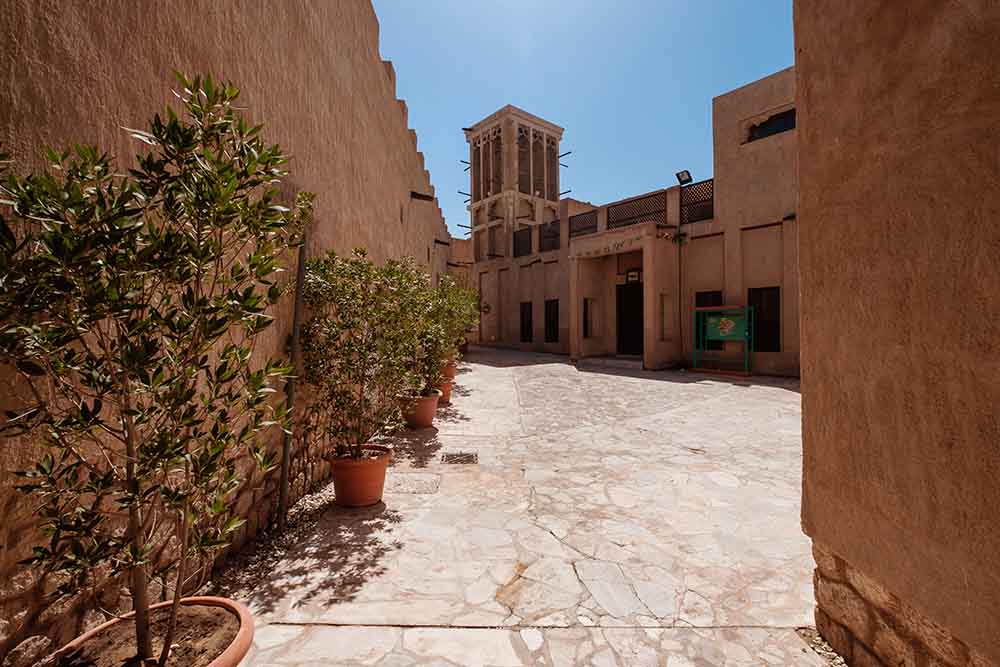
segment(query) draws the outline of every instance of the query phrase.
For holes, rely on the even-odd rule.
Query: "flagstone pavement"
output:
[[[825,665],[794,631],[813,622],[812,556],[799,522],[801,459],[800,406],[797,381],[776,379],[727,380],[681,372],[653,372],[569,363],[565,357],[476,348],[460,366],[451,406],[440,410],[436,428],[397,436],[383,505],[357,511],[329,506],[243,596],[257,618],[255,643],[246,667],[311,667],[321,665],[602,666],[621,665]],[[476,463],[444,463],[461,453],[475,455]]]

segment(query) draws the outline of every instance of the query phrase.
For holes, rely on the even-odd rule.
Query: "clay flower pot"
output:
[[[401,408],[404,419],[408,427],[413,429],[431,428],[437,409],[439,400],[442,394],[441,390],[433,390],[430,395],[408,396],[401,398]]]
[[[335,501],[337,505],[345,507],[364,507],[379,503],[382,498],[387,467],[392,457],[392,451],[387,447],[376,445],[365,445],[364,450],[373,456],[366,456],[360,459],[345,457],[330,458],[335,492]]]
[[[208,596],[196,596],[181,598],[180,605],[222,607],[238,618],[239,626],[236,636],[224,651],[208,664],[208,667],[237,667],[250,650],[254,635],[254,619],[248,608],[241,603],[227,598]],[[89,641],[108,629],[131,618],[134,612],[130,612],[121,618],[116,618],[104,623],[81,635],[64,646],[55,654],[56,664],[63,657],[81,648]],[[149,609],[154,613],[159,609],[170,608],[171,600],[151,605]]]
[[[437,389],[441,392],[441,396],[439,400],[439,405],[446,404],[450,404],[450,400],[453,383],[453,379],[445,378],[438,384]]]
[[[451,359],[444,368],[442,372],[442,375],[445,379],[452,380],[456,377],[457,371],[457,362],[453,359]]]

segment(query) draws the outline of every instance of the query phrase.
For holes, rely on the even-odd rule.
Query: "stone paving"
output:
[[[798,384],[790,380],[729,381],[680,372],[648,372],[570,365],[564,357],[479,349],[462,362],[451,406],[439,412],[438,429],[407,433],[394,440],[396,459],[389,472],[384,506],[361,510],[327,509],[247,597],[258,622],[255,645],[245,665],[258,667],[334,665],[554,665],[824,665],[797,635],[794,628],[812,624],[811,548],[799,525],[801,453]],[[475,453],[478,463],[443,463],[445,453]]]

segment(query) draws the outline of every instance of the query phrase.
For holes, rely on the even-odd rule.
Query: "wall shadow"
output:
[[[578,371],[582,373],[605,375],[683,384],[694,384],[708,382],[719,382],[741,387],[764,386],[778,388],[800,393],[800,379],[794,378],[771,376],[760,376],[752,375],[747,377],[705,373],[680,370],[649,370],[593,366],[588,366],[583,363],[577,365]]]
[[[747,377],[676,370],[647,370],[622,366],[604,365],[600,363],[588,364],[586,358],[573,363],[567,356],[544,353],[527,352],[511,349],[477,346],[473,346],[463,360],[472,364],[501,368],[522,367],[551,364],[562,364],[575,366],[579,372],[683,384],[712,381],[747,387],[754,386],[766,386],[784,389],[800,393],[799,378],[757,375]],[[469,367],[460,364],[458,373],[471,372]],[[467,390],[457,391],[456,384],[452,390],[459,395],[467,395]]]
[[[472,346],[467,354],[463,357],[462,361],[492,367],[501,368],[553,364],[570,364],[568,355],[555,354],[540,352],[530,352],[513,349],[476,346]],[[460,374],[471,370],[460,362],[458,370]]]

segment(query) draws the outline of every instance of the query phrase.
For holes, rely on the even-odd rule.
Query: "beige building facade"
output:
[[[752,306],[754,339],[749,357],[751,372],[795,376],[799,369],[796,199],[795,72],[790,68],[713,99],[715,178],[670,187],[600,206],[559,196],[559,144],[564,129],[509,105],[465,131],[470,145],[471,180],[472,280],[480,293],[482,308],[479,338],[483,344],[568,354],[573,359],[618,356],[639,360],[649,369],[690,365],[695,351],[696,307]],[[743,342],[713,342],[702,346],[700,366],[722,370],[739,368],[744,352]]]

